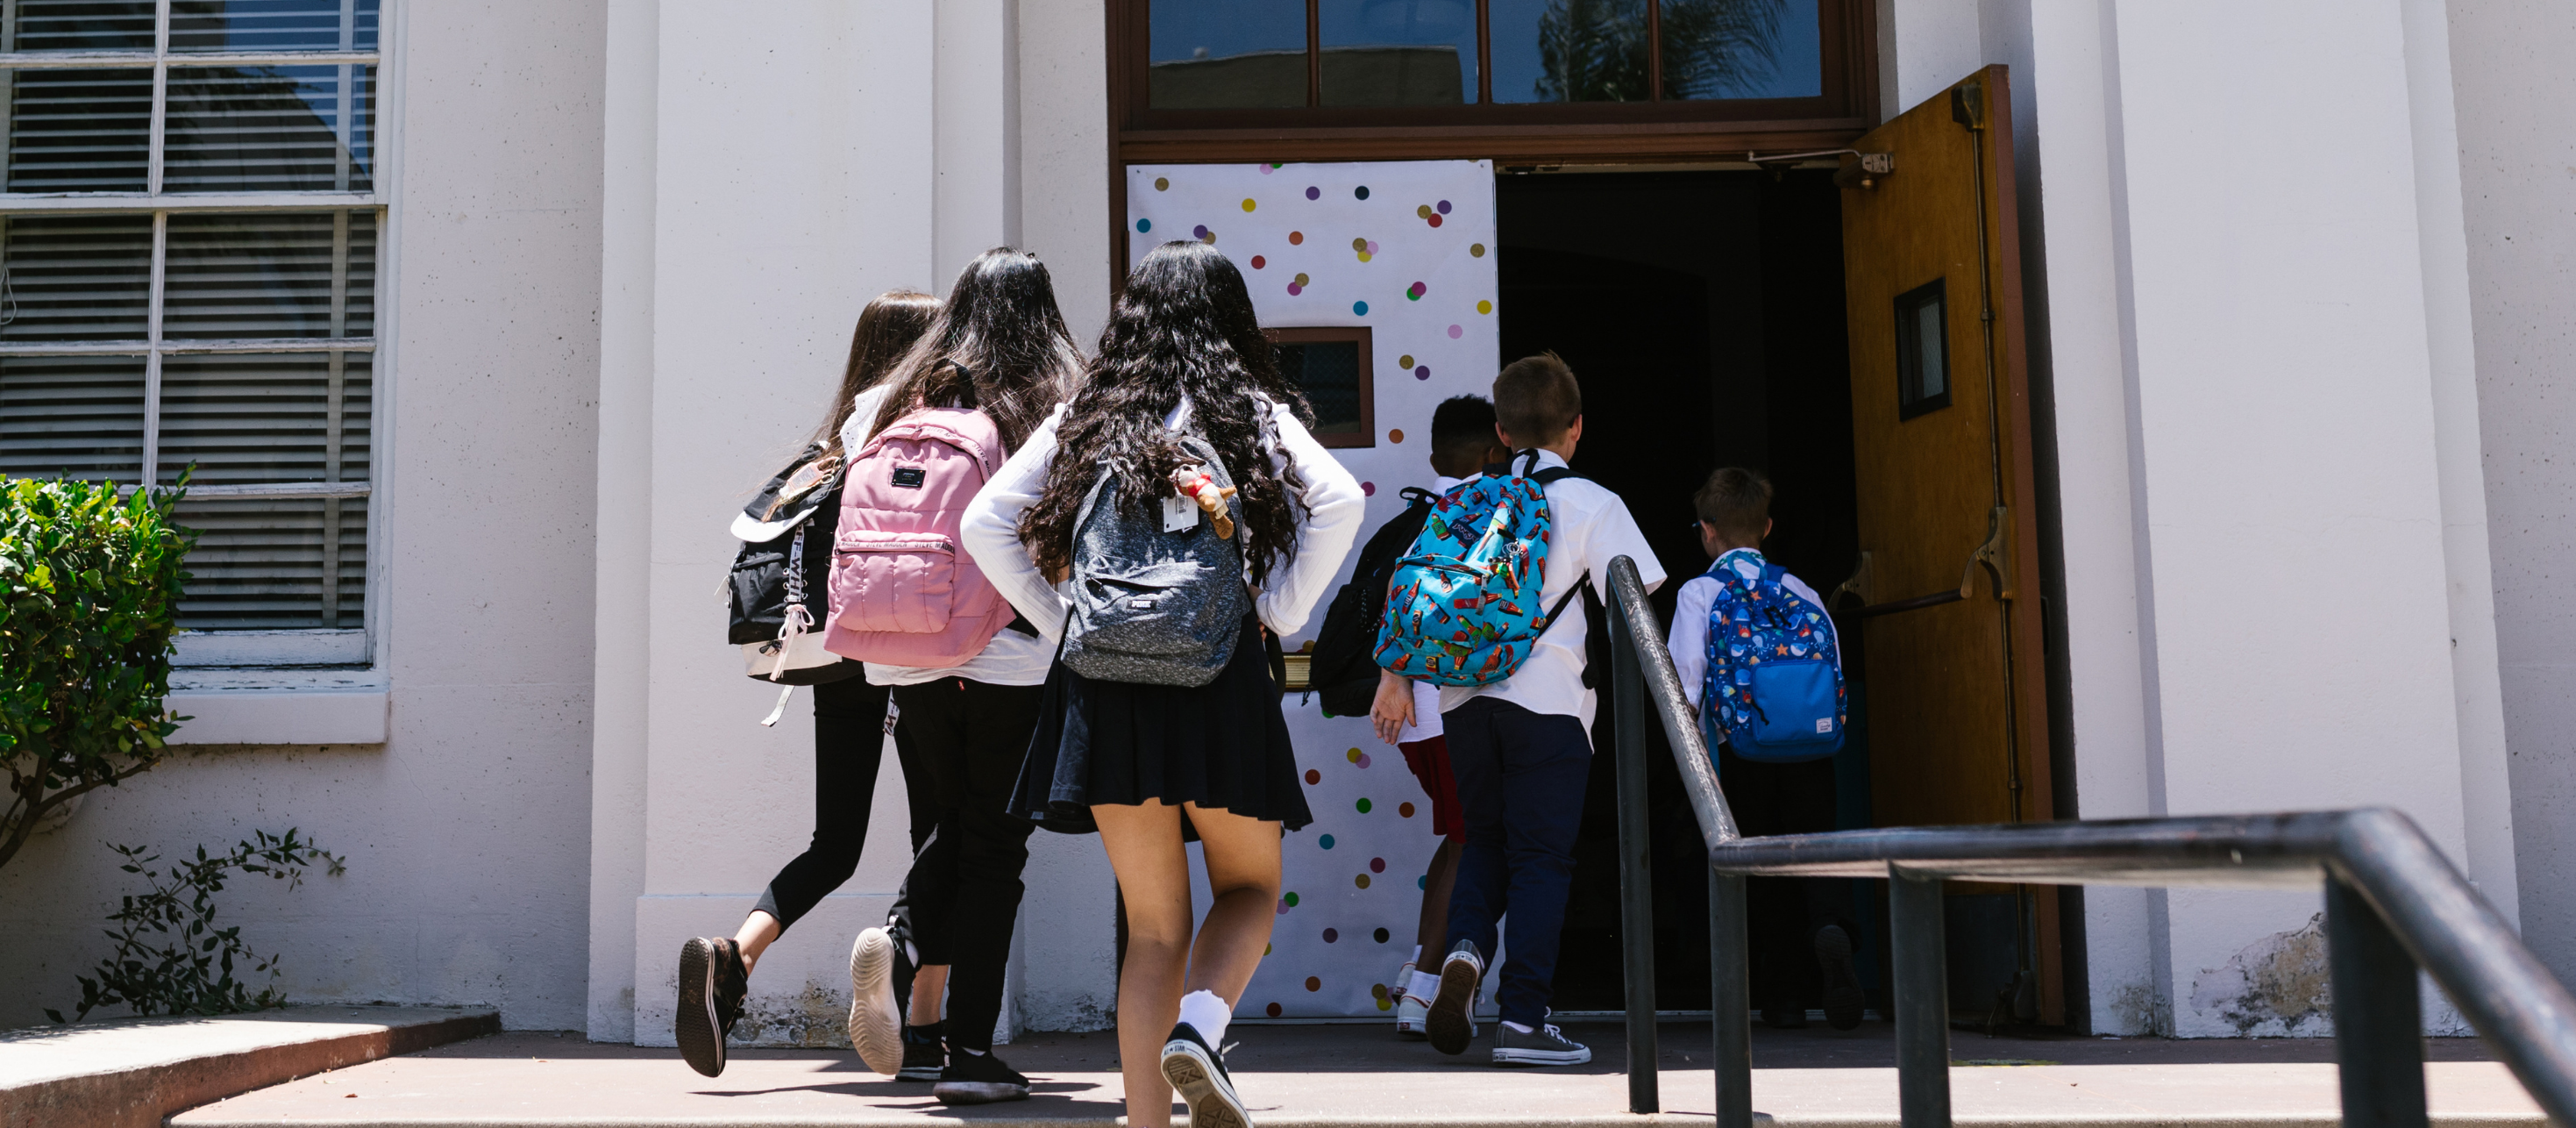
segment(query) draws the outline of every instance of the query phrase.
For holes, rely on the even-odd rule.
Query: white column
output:
[[[934,266],[940,295],[965,263],[992,246],[1016,244],[1020,238],[1018,57],[1015,47],[1017,0],[937,0],[931,5],[934,45],[932,117],[935,170]]]

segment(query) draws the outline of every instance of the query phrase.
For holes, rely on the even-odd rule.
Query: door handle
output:
[[[1870,554],[1864,551],[1853,577],[1837,588],[1828,603],[1847,591],[1861,598],[1864,604],[1857,612],[1858,617],[1866,618],[1928,608],[1966,600],[1974,594],[1976,576],[1981,567],[1992,576],[1997,600],[2006,602],[2014,596],[2006,571],[2007,558],[2004,549],[2007,507],[1997,506],[1991,510],[1988,536],[1969,554],[1957,589],[1883,603],[1869,603],[1871,563]]]

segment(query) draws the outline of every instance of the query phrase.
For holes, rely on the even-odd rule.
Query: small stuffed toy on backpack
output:
[[[1834,624],[1824,608],[1802,584],[1752,549],[1736,549],[1723,553],[1705,574],[1720,585],[1709,612],[1704,679],[1700,698],[1702,726],[1711,748],[1723,740],[1740,759],[1784,763],[1826,758],[1841,750],[1847,721],[1846,696]]]

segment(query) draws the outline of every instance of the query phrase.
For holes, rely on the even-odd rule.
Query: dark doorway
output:
[[[1826,593],[1850,573],[1857,549],[1839,195],[1826,172],[1743,172],[1503,174],[1497,184],[1501,359],[1555,350],[1583,381],[1586,423],[1573,468],[1623,496],[1669,577],[1654,599],[1662,631],[1680,584],[1708,566],[1692,524],[1691,495],[1714,467],[1737,464],[1763,471],[1773,480],[1775,532],[1764,547],[1770,558]],[[1623,1007],[1611,718],[1604,694],[1554,1001],[1559,1011],[1608,1011]],[[1648,736],[1659,1009],[1705,1009],[1709,1004],[1706,881],[1700,837],[1658,726]],[[1867,826],[1866,731],[1856,696],[1849,749],[1834,762],[1837,827]],[[1756,960],[1756,999],[1771,985],[1812,999],[1813,961]],[[1851,890],[1865,982],[1876,985],[1875,897]],[[1844,631],[1846,669],[1857,672],[1858,631]],[[1756,946],[1765,925],[1757,895]]]

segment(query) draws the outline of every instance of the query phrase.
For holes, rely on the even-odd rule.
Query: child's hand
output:
[[[1396,744],[1402,731],[1416,722],[1411,681],[1382,668],[1380,682],[1374,698],[1370,714],[1376,734],[1389,745]]]

